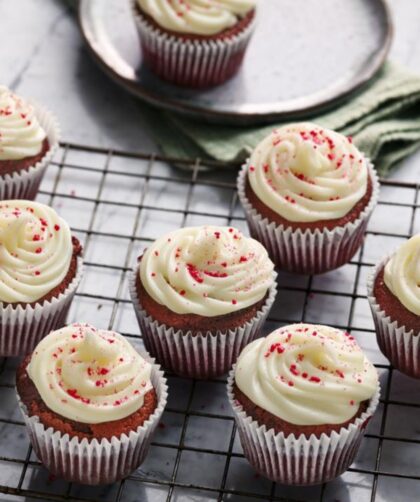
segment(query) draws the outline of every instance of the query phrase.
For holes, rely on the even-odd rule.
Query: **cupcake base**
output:
[[[242,447],[245,456],[256,471],[263,476],[273,481],[289,485],[313,485],[327,482],[341,475],[353,463],[363,437],[366,426],[376,409],[379,401],[380,388],[370,401],[367,410],[349,426],[328,435],[324,433],[318,438],[312,434],[308,439],[303,435],[298,436],[275,433],[273,429],[267,430],[266,425],[260,425],[246,414],[242,406],[235,398],[233,390],[234,382],[234,367],[229,375],[227,389],[229,401],[233,409]]]
[[[367,288],[368,292],[368,299],[372,313],[375,326],[377,342],[381,351],[389,360],[394,368],[407,375],[415,378],[420,379],[420,332],[410,328],[395,320],[387,313],[379,303],[375,293],[375,284],[391,256],[387,256],[375,267],[368,280]]]
[[[130,475],[144,460],[147,454],[153,434],[160,420],[167,401],[167,385],[163,373],[157,365],[153,365],[151,377],[151,381],[157,395],[158,403],[153,413],[144,424],[128,434],[124,434],[119,437],[114,436],[110,439],[81,439],[64,434],[51,428],[46,429],[36,416],[29,416],[26,407],[18,396],[18,402],[35,452],[39,459],[52,474],[71,482],[91,485],[110,484]]]
[[[373,210],[376,205],[379,193],[379,183],[378,178],[371,164],[369,164],[369,175],[372,182],[372,194],[368,203],[356,220],[332,229],[294,229],[289,226],[279,225],[260,214],[253,206],[246,193],[246,186],[248,167],[247,162],[240,171],[238,179],[238,191],[240,200],[244,209],[251,235],[265,246],[271,258],[279,270],[302,274],[320,274],[337,268],[349,262],[363,243],[364,237],[368,222]]]
[[[136,0],[131,0],[132,9],[141,43],[144,61],[151,71],[161,78],[176,85],[185,87],[198,88],[212,87],[220,84],[232,77],[238,70],[242,62],[247,46],[255,27],[255,11],[238,23],[238,29],[230,31],[229,36],[199,37],[195,38],[169,33],[158,26],[139,10]]]
[[[205,332],[197,332],[185,331],[161,324],[145,311],[138,296],[136,281],[138,273],[138,267],[130,274],[129,283],[130,294],[146,348],[153,357],[166,369],[182,377],[202,379],[207,379],[223,375],[230,369],[244,347],[258,336],[261,331],[276,296],[276,286],[275,281],[269,292],[264,304],[254,318],[242,325],[230,330],[209,330]],[[211,318],[208,325],[211,326]]]

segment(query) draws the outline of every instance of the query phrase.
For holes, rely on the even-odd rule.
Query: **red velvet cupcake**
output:
[[[395,368],[406,374],[415,378],[420,378],[420,276],[419,272],[420,254],[420,233],[410,239],[399,248],[394,254],[383,259],[374,269],[368,280],[368,298],[374,319],[378,344],[382,352],[390,361]]]
[[[274,481],[292,485],[309,485],[327,482],[343,473],[353,462],[368,422],[374,413],[379,401],[379,389],[378,376],[374,367],[366,358],[352,336],[336,329],[325,326],[296,324],[278,329],[265,338],[255,340],[242,351],[228,381],[228,396],[234,411],[244,454],[256,471]]]
[[[166,404],[167,394],[166,381],[159,367],[150,362],[147,354],[144,359],[121,335],[110,331],[98,330],[86,324],[73,324],[52,333],[42,340],[31,356],[24,359],[17,372],[17,392],[19,402],[35,452],[42,462],[53,474],[69,481],[95,485],[115,482],[136,470],[146,456],[152,436]]]
[[[13,93],[5,87],[0,86],[0,200],[13,199],[34,199],[36,195],[45,170],[52,158],[58,146],[59,136],[59,129],[57,121],[49,112],[33,102],[26,101]]]
[[[370,216],[377,202],[379,187],[377,176],[372,166],[353,144],[351,139],[334,132],[309,123],[290,124],[274,131],[258,145],[241,171],[238,180],[239,197],[244,208],[252,236],[264,245],[278,268],[291,272],[306,274],[324,273],[348,263],[361,245]]]
[[[29,354],[39,341],[52,330],[63,326],[82,274],[81,244],[72,234],[68,225],[51,207],[36,202],[21,200],[11,200],[0,203],[0,257],[1,263],[0,286],[0,356],[15,356]]]
[[[222,375],[230,369],[243,347],[258,335],[268,314],[276,294],[275,276],[272,263],[263,247],[255,240],[245,237],[237,230],[231,227],[204,226],[180,229],[158,239],[143,254],[130,279],[130,293],[146,347],[153,357],[166,368],[182,376],[198,378],[208,378]]]
[[[141,42],[144,62],[154,73],[163,79],[180,86],[195,88],[201,88],[219,85],[235,75],[240,67],[255,26],[256,8],[256,0],[226,1],[222,2],[218,0],[206,3],[201,0],[164,0],[160,2],[153,0],[131,0],[133,11]]]

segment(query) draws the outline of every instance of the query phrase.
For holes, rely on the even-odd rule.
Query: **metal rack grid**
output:
[[[420,452],[420,434],[417,427],[420,403],[419,383],[394,371],[378,350],[365,294],[364,283],[369,269],[380,256],[393,249],[420,228],[418,184],[383,181],[380,203],[372,219],[364,246],[347,266],[322,276],[306,277],[280,274],[278,297],[266,327],[267,332],[280,325],[298,321],[323,322],[352,332],[380,372],[382,395],[380,409],[370,424],[357,461],[347,473],[337,480],[322,486],[307,488],[279,486],[256,475],[243,457],[232,416],[225,395],[225,379],[202,382],[182,379],[169,374],[170,400],[146,462],[127,479],[111,486],[94,488],[78,486],[51,478],[33,454],[14,398],[14,374],[18,360],[0,358],[0,500],[91,501],[175,501],[189,500],[248,501],[315,500],[320,501],[415,500],[420,488],[420,469],[416,469],[416,457]],[[236,171],[216,162],[206,163],[212,170],[203,169],[200,160],[169,159],[160,156],[92,148],[73,144],[62,144],[44,180],[38,199],[51,205],[68,221],[84,245],[86,272],[69,315],[69,321],[82,320],[122,332],[135,343],[142,343],[127,292],[126,275],[141,249],[160,234],[183,225],[209,223],[234,225],[246,231],[244,216],[238,204],[235,187]]]

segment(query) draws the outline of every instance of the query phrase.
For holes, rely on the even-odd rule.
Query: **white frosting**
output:
[[[204,226],[179,229],[158,239],[144,253],[139,267],[141,281],[147,292],[157,303],[164,305],[177,314],[195,314],[210,317],[231,313],[251,306],[262,300],[273,283],[273,265],[264,247],[253,239],[245,237],[242,233],[231,227]]]
[[[265,338],[257,339],[246,347],[239,356],[235,372],[235,380],[238,387],[251,401],[272,414],[294,425],[307,425],[340,424],[350,420],[357,412],[361,402],[368,400],[374,395],[378,386],[378,376],[374,367],[367,359],[353,338],[349,335],[331,327],[305,324],[296,324],[276,330]]]
[[[217,34],[235,25],[240,17],[244,16],[256,7],[256,0],[137,0],[139,6],[142,11],[151,17],[158,25],[167,30],[187,34],[209,36]]]
[[[68,272],[73,252],[73,248],[70,229],[67,223],[50,207],[40,203],[23,200],[8,200],[0,203],[0,301],[8,303],[32,303],[43,297],[61,283]]]
[[[389,289],[408,310],[417,315],[420,315],[420,233],[410,239],[402,245],[386,264],[384,274],[384,280],[386,285]]]
[[[353,144],[351,139],[333,131],[308,123],[299,123],[285,126],[274,131],[259,144],[253,152],[249,161],[248,178],[253,191],[263,203],[284,218],[292,222],[311,222],[336,219],[343,217],[366,195],[368,179],[368,168],[366,160],[361,153]]]
[[[27,369],[28,374],[48,408],[60,415],[69,419],[84,423],[95,424],[122,419],[134,413],[142,407],[145,394],[152,389],[151,377],[151,364],[144,360],[124,337],[114,332],[96,329],[88,324],[73,324],[51,333],[40,342],[33,354]]]
[[[14,94],[4,86],[0,86],[0,160],[18,160],[29,157],[35,156],[41,152],[43,143],[46,137],[46,133],[38,121],[33,106]]]

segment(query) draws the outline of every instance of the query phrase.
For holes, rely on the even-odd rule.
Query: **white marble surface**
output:
[[[63,138],[68,141],[100,146],[153,152],[156,148],[134,99],[108,80],[91,59],[84,48],[74,19],[65,3],[60,0],[2,0],[0,4],[0,47],[4,48],[0,60],[0,74],[3,82],[22,94],[32,96],[51,108],[59,116],[63,131]],[[396,35],[392,53],[392,58],[420,73],[420,3],[416,0],[390,0],[396,27]],[[402,163],[391,176],[410,180],[418,180],[420,172],[420,152]]]

